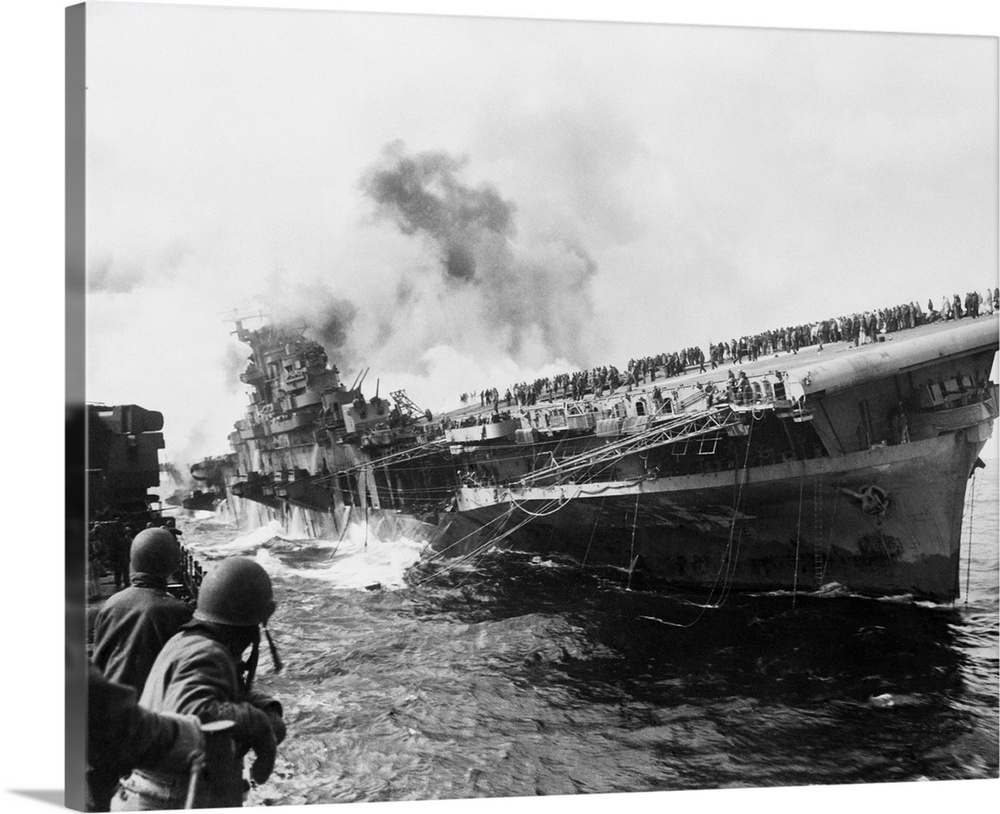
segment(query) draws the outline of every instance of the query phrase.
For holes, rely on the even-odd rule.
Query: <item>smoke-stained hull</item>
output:
[[[461,489],[458,514],[443,527],[437,546],[473,557],[494,535],[535,515],[515,536],[513,545],[544,553],[570,555],[592,564],[606,564],[663,578],[673,585],[707,589],[814,590],[836,582],[858,593],[954,597],[958,591],[960,536],[965,483],[983,444],[946,437],[850,454],[836,460],[797,462],[630,483],[609,483],[598,489],[570,486],[508,491],[495,500],[489,490]],[[864,502],[865,490],[875,484],[889,497],[882,515]]]
[[[231,491],[287,519],[300,512],[325,533],[340,534],[348,521],[376,524],[380,535],[424,536],[441,560],[473,562],[492,547],[508,547],[620,568],[629,580],[653,577],[672,585],[701,590],[814,590],[835,582],[860,594],[909,594],[946,601],[958,596],[962,514],[967,484],[997,415],[997,387],[988,380],[998,342],[997,317],[989,316],[911,328],[865,346],[836,342],[715,370],[657,379],[609,392],[554,393],[536,403],[480,405],[431,421],[399,392],[393,408],[325,380],[328,391],[292,393],[304,403],[341,404],[338,421],[322,411],[307,421],[287,410],[268,426],[260,411],[237,426],[234,442],[238,463],[230,474]],[[256,343],[255,356],[271,352],[284,368],[295,355]],[[288,392],[271,382],[270,392]]]

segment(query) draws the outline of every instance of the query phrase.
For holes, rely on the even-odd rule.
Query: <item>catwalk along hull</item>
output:
[[[471,561],[496,546],[623,568],[630,580],[652,574],[675,586],[704,590],[812,590],[833,582],[867,594],[909,594],[946,601],[958,595],[962,513],[966,488],[997,415],[997,387],[989,379],[999,341],[996,315],[901,329],[869,343],[840,341],[776,352],[706,371],[645,369],[637,382],[623,386],[594,376],[549,386],[540,398],[483,401],[432,421],[400,391],[391,394],[395,403],[362,397],[358,380],[347,390],[315,345],[273,329],[239,334],[255,351],[244,379],[256,388],[250,411],[231,437],[235,453],[227,478],[231,495],[257,504],[284,519],[303,512],[318,534],[342,534],[348,522],[377,523],[382,533],[426,539],[437,557]]]

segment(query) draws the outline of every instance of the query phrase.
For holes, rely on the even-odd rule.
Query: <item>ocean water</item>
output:
[[[951,605],[859,598],[835,591],[822,595],[728,595],[720,606],[705,607],[702,597],[629,590],[623,577],[515,552],[493,552],[472,566],[449,568],[422,561],[415,541],[380,542],[355,529],[342,540],[287,540],[272,526],[245,533],[204,514],[180,520],[185,542],[205,561],[232,554],[252,555],[272,574],[281,606],[270,625],[286,667],[275,675],[265,651],[256,683],[283,701],[288,729],[272,780],[250,792],[249,805],[411,800],[996,778],[998,774],[998,463],[993,459],[967,494],[961,598]]]

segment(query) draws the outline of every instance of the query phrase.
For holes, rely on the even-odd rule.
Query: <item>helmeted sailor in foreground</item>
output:
[[[147,677],[158,654],[164,645],[192,616],[191,606],[167,593],[168,578],[180,567],[180,547],[175,536],[163,527],[141,531],[133,540],[130,558],[130,587],[110,597],[97,614],[94,627],[94,663],[108,679],[132,687],[141,695]]]
[[[192,617],[192,607],[167,593],[167,580],[180,566],[180,548],[175,536],[163,528],[152,528],[140,532],[133,541],[130,560],[131,586],[108,598],[97,614],[94,626],[94,643],[93,662],[107,680],[133,688],[137,697],[141,694],[148,675],[158,654],[167,641]],[[120,777],[95,767],[89,775],[90,787],[98,810],[107,810]]]
[[[260,565],[249,558],[233,557],[220,562],[207,573],[200,590],[193,619],[168,641],[154,663],[140,699],[141,706],[152,711],[196,715],[203,724],[231,720],[232,748],[210,757],[197,784],[194,807],[241,807],[248,785],[243,776],[243,758],[249,751],[255,752],[249,775],[256,784],[264,783],[273,771],[277,744],[284,739],[285,729],[280,702],[252,688],[260,647],[260,625],[265,625],[275,609],[271,579]],[[124,781],[111,806],[113,811],[174,809],[185,807],[191,777],[137,769]],[[242,658],[249,648],[250,654],[244,662]]]

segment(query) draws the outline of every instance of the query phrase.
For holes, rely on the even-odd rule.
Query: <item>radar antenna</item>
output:
[[[231,332],[232,335],[236,335],[243,341],[245,332],[242,323],[247,320],[254,319],[266,320],[269,316],[263,309],[259,309],[255,312],[245,310],[241,312],[240,309],[232,309],[232,312],[218,312],[229,314],[223,321],[229,323],[235,323],[237,329]]]

